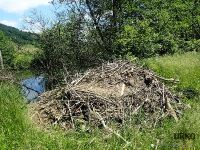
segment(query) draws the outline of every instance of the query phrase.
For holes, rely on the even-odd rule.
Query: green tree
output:
[[[51,27],[50,25],[47,30],[45,27],[41,36],[41,47],[43,51],[43,56],[41,56],[41,61],[43,65],[39,65],[47,70],[48,74],[56,74],[65,68],[72,71],[77,70],[91,66],[95,61],[103,59],[106,60],[118,57],[124,57],[134,55],[141,58],[159,55],[173,54],[179,52],[184,52],[194,50],[199,50],[200,36],[200,9],[198,0],[176,0],[172,1],[162,0],[154,0],[150,1],[146,0],[139,0],[135,1],[131,0],[107,0],[103,1],[95,0],[78,0],[74,1],[68,0],[52,0],[51,4],[57,8],[62,8],[55,10],[56,19]],[[45,17],[39,17],[38,21],[41,21],[41,24],[46,25],[46,21],[42,20]]]
[[[40,39],[41,44],[41,48],[43,52],[41,56],[32,63],[34,67],[42,70],[47,73],[50,79],[49,80],[55,83],[57,79],[58,80],[63,77],[63,72],[70,71],[68,72],[75,73],[78,71],[82,71],[87,68],[93,66],[100,61],[102,55],[100,50],[97,45],[95,48],[96,41],[95,43],[93,38],[92,40],[93,35],[91,32],[87,32],[86,26],[84,22],[82,17],[72,12],[70,16],[68,21],[63,23],[59,22],[50,29],[45,30],[41,35]]]
[[[123,54],[130,52],[135,55],[139,57],[150,57],[156,55],[172,54],[179,51],[183,52],[193,50],[198,50],[199,44],[199,32],[200,26],[199,27],[200,6],[199,1],[195,0],[187,1],[179,0],[170,1],[162,0],[155,0],[151,1],[143,0],[135,1],[127,0],[123,7],[123,30],[118,35],[118,44],[122,46],[122,50],[119,51]]]
[[[6,67],[13,67],[14,50],[14,46],[11,40],[3,34],[4,33],[0,31],[0,48],[2,53],[3,61]]]

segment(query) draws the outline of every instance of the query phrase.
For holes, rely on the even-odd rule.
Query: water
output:
[[[46,82],[44,77],[42,76],[36,76],[38,77],[33,77],[26,79],[21,82],[22,88],[22,92],[28,103],[32,101],[36,101],[37,100],[39,95],[41,95],[44,91],[45,93],[45,82]]]

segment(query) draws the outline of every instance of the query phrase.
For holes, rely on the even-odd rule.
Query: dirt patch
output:
[[[12,73],[6,70],[0,70],[0,82],[3,81],[15,82],[13,81],[16,80]]]

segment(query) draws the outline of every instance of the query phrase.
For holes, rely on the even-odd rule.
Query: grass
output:
[[[41,54],[41,50],[32,45],[28,44],[29,45],[25,45],[17,49],[14,55],[14,59],[13,61],[15,69],[21,69],[25,70],[29,68],[33,59]]]
[[[166,147],[169,143],[173,143],[178,144],[182,146],[189,146],[193,148],[199,149],[200,147],[200,113],[200,95],[199,97],[200,89],[200,53],[195,52],[191,52],[180,55],[176,54],[178,55],[159,57],[153,58],[146,60],[145,61],[146,66],[147,66],[152,69],[160,75],[169,78],[173,77],[174,78],[180,79],[180,83],[174,88],[179,91],[186,91],[188,90],[193,91],[194,95],[190,98],[186,98],[183,102],[190,104],[192,107],[192,109],[188,110],[184,113],[184,117],[176,124],[169,122],[165,123],[166,127],[164,129],[170,133],[168,135],[166,134],[164,139]],[[195,133],[196,135],[196,139],[192,141],[187,141],[175,140],[169,136],[176,132]]]
[[[27,109],[25,104],[21,96],[19,88],[11,84],[5,83],[1,83],[0,86],[0,150],[9,149],[86,149],[97,149],[108,148],[110,144],[105,144],[102,137],[101,132],[97,131],[90,133],[80,132],[76,131],[69,131],[66,133],[64,133],[58,129],[52,129],[51,132],[47,131],[43,131],[35,127],[29,120],[27,116]],[[119,145],[118,139],[112,138],[112,141],[116,146]]]
[[[27,108],[21,96],[19,88],[9,83],[0,83],[0,149],[90,149],[95,149],[99,150],[106,149],[122,149],[125,145],[125,143],[114,135],[109,135],[106,131],[102,130],[101,131],[97,130],[90,133],[79,131],[71,131],[63,132],[58,129],[53,129],[50,131],[39,129],[30,122],[27,116]],[[200,149],[200,100],[196,94],[192,99],[187,98],[183,100],[192,106],[192,109],[189,109],[184,112],[184,116],[176,123],[172,120],[166,120],[163,125],[164,126],[154,129],[147,129],[141,130],[134,126],[132,127],[125,127],[119,130],[120,134],[132,143],[123,149],[154,149],[158,140],[159,140],[158,149],[181,149],[184,147],[187,149]],[[162,76],[167,77],[179,78],[181,82],[174,89],[183,90],[191,88],[200,92],[200,53],[191,52],[180,55],[169,56],[152,58],[144,61],[147,67],[151,68],[156,72]],[[180,132],[195,133],[196,137],[194,140],[176,140],[173,138],[174,134]]]
[[[181,88],[192,87],[196,89],[200,90],[200,53],[196,52],[191,52],[180,55],[176,54],[177,55],[161,57],[151,58],[145,61],[145,62],[147,66],[155,71],[159,74],[165,77],[171,77],[180,79],[181,82],[180,82],[178,86]]]

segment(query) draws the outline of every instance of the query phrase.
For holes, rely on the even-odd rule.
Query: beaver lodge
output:
[[[102,127],[109,127],[106,125],[116,124],[117,126],[130,125],[138,125],[142,124],[148,127],[155,127],[161,123],[164,118],[172,118],[176,121],[178,121],[182,111],[185,106],[181,102],[179,98],[168,89],[162,81],[165,80],[169,82],[178,82],[173,79],[166,79],[155,75],[152,71],[144,69],[126,61],[116,61],[111,63],[109,62],[105,63],[101,66],[94,69],[89,69],[83,74],[76,78],[70,83],[68,83],[51,91],[46,92],[40,96],[40,100],[36,103],[30,104],[32,120],[38,124],[44,126],[53,125],[57,125],[64,129],[79,128],[80,124],[84,124],[86,128]]]

